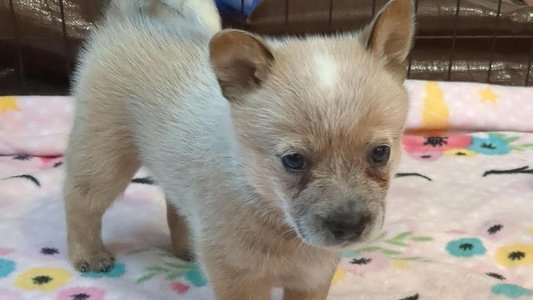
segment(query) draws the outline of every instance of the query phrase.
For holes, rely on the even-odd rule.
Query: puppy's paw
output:
[[[195,256],[193,252],[187,250],[177,251],[175,249],[174,254],[175,256],[180,259],[187,262],[190,262],[195,260]]]
[[[106,272],[113,268],[115,262],[115,258],[111,254],[105,250],[104,250],[96,254],[80,256],[73,258],[72,261],[75,268],[77,270],[84,273],[87,272]]]

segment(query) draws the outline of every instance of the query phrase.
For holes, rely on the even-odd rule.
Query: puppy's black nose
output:
[[[354,241],[360,238],[370,221],[370,217],[365,214],[360,214],[358,215],[353,215],[349,217],[345,217],[337,218],[333,217],[326,219],[325,224],[326,226],[334,236],[337,240],[346,241]]]

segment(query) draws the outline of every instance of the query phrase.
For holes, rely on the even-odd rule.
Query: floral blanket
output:
[[[390,191],[387,224],[382,235],[371,243],[345,252],[332,283],[329,299],[339,300],[514,299],[533,299],[533,119],[533,89],[504,87],[465,83],[411,81],[407,83],[412,100],[407,135],[403,138],[404,157]],[[66,235],[61,190],[64,173],[62,158],[72,117],[73,99],[66,97],[0,97],[0,300],[35,299],[78,300],[149,299],[214,299],[208,283],[195,264],[182,262],[170,254],[163,194],[143,169],[138,173],[125,193],[104,217],[104,239],[117,258],[117,265],[107,273],[77,273],[66,259]],[[281,299],[281,289],[273,286],[273,299]]]

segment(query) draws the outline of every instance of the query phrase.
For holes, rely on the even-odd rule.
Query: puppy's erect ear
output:
[[[210,61],[220,85],[224,96],[231,101],[239,101],[244,98],[247,94],[258,88],[268,75],[270,67],[274,59],[273,55],[268,46],[259,38],[249,33],[238,30],[223,30],[213,37],[209,44],[210,56]]]
[[[361,36],[368,49],[377,55],[386,59],[386,67],[403,81],[406,76],[406,60],[412,45],[415,24],[414,19],[414,8],[411,0],[392,0],[380,11],[369,26],[362,31]]]

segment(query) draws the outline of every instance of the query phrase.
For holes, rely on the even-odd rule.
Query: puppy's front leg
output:
[[[313,289],[304,291],[289,289],[286,288],[284,291],[284,296],[283,300],[326,300],[329,291],[330,283],[326,285],[322,285]]]
[[[283,300],[325,300],[327,297],[335,270],[333,269],[329,271],[327,270],[323,272],[329,272],[326,278],[327,282],[321,285],[319,285],[310,289],[305,290],[295,289],[289,287],[285,287]]]
[[[230,275],[226,275],[224,279],[220,278],[213,278],[211,281],[217,300],[271,300],[270,292],[272,287],[270,280],[258,280],[250,281],[245,278],[240,278]]]
[[[249,277],[250,272],[245,272],[241,270],[236,270],[226,264],[220,259],[210,259],[203,256],[203,261],[206,269],[217,300],[271,300],[270,294],[272,286],[272,281],[266,278],[262,279],[252,278]]]

